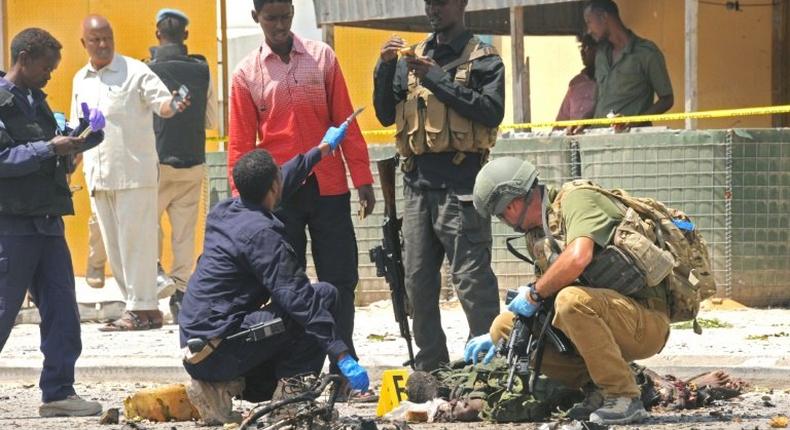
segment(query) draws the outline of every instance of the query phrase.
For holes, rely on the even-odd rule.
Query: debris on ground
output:
[[[705,300],[700,303],[700,310],[709,311],[721,311],[732,310],[749,309],[746,306],[734,300],[725,298],[718,298],[714,297]]]
[[[748,340],[760,340],[764,341],[770,339],[768,338],[773,338],[790,337],[790,333],[782,331],[777,333],[760,335],[750,335],[745,338]]]
[[[373,341],[375,342],[394,341],[398,339],[394,336],[395,335],[389,333],[379,334],[372,333],[367,336],[367,340]]]
[[[731,399],[739,396],[749,388],[749,384],[741,379],[733,378],[727,373],[721,370],[707,372],[693,377],[686,380],[682,380],[671,375],[660,375],[646,368],[635,366],[637,380],[642,390],[642,399],[646,409],[659,408],[671,410],[680,410],[701,408],[710,405],[715,401]]]
[[[133,395],[128,397],[124,401],[124,413],[128,420],[140,418],[155,422],[188,421],[200,419],[199,414],[189,400],[186,391],[186,387],[182,384],[174,384],[156,388],[142,389]]]
[[[119,423],[119,417],[120,413],[118,408],[108,408],[102,415],[100,419],[100,424],[105,425],[113,425]]]
[[[148,430],[147,427],[146,427],[141,424],[133,422],[128,422],[123,426],[122,426],[120,430]]]
[[[696,321],[701,328],[731,328],[734,326],[727,322],[722,321],[717,318],[708,319],[704,318],[698,318]],[[670,328],[679,330],[686,329],[692,329],[694,325],[694,320],[688,321],[672,324]]]
[[[772,428],[787,428],[788,426],[789,420],[787,416],[780,415],[772,417],[768,425]]]

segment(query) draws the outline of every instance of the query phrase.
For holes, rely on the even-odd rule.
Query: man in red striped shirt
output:
[[[345,80],[334,52],[324,43],[300,38],[291,32],[294,9],[291,0],[254,0],[253,20],[261,26],[266,41],[242,61],[233,75],[231,94],[228,159],[229,173],[244,154],[256,148],[267,149],[279,165],[299,154],[305,153],[320,142],[327,127],[340,125],[353,111]],[[350,196],[346,171],[348,167],[353,185],[358,191],[360,204],[367,215],[371,213],[375,204],[367,147],[357,123],[353,122],[348,129],[342,149],[324,158],[295,195],[282,203],[275,215],[285,223],[288,238],[301,264],[306,268],[306,226],[310,232],[312,254],[319,280],[334,285],[338,291],[337,327],[341,338],[350,348],[352,356],[356,357],[352,341],[355,287],[358,282],[356,241],[351,217]],[[234,195],[236,190],[229,174]]]

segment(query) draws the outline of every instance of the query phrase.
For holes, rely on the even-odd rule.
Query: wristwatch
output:
[[[535,303],[541,303],[545,300],[537,293],[536,288],[534,283],[528,285],[528,296],[531,301]]]

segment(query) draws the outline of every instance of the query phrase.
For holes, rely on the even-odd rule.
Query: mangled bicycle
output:
[[[294,380],[292,385],[297,385],[297,393],[284,399],[269,402],[253,409],[248,417],[241,422],[240,430],[294,430],[298,429],[323,430],[371,430],[378,429],[374,421],[356,417],[340,417],[335,407],[343,377],[337,375],[326,375],[320,378]]]

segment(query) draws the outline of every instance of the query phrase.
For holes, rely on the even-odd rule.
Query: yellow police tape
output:
[[[733,109],[716,110],[650,115],[645,115],[563,121],[550,121],[514,124],[501,125],[499,130],[508,130],[538,128],[555,127],[585,126],[622,124],[631,123],[676,121],[690,119],[704,119],[781,114],[790,112],[790,104],[777,106]],[[391,136],[395,133],[393,129],[373,130],[363,131],[364,137]]]
[[[790,113],[790,105],[780,105],[776,106],[732,109],[650,115],[627,116],[621,117],[560,121],[549,121],[500,125],[499,130],[508,130],[556,127],[585,126],[622,124],[631,123],[676,121],[690,119],[708,119],[747,116],[757,116]],[[395,129],[363,130],[363,137],[393,137]],[[226,135],[219,137],[207,137],[207,142],[227,141]]]

